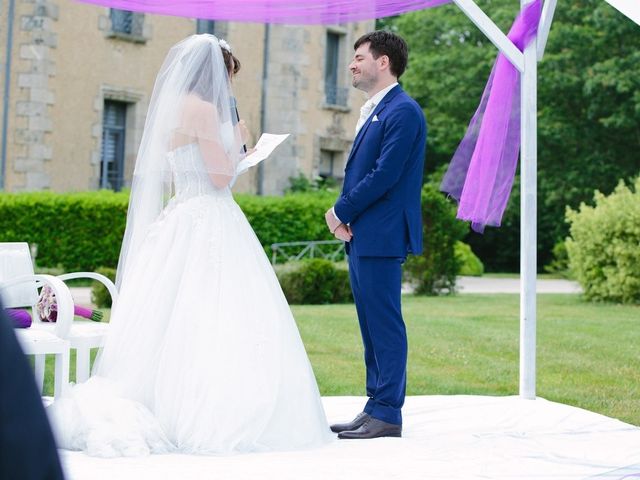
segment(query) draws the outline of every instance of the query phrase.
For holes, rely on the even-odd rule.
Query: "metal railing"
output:
[[[291,242],[275,243],[271,245],[272,253],[272,264],[275,265],[279,258],[283,258],[284,262],[300,260],[304,258],[322,258],[333,261],[341,260],[345,257],[344,242],[337,240],[327,240],[325,241],[307,241]]]

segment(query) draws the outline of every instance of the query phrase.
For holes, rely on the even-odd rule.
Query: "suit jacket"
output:
[[[398,86],[389,91],[375,108],[356,136],[346,166],[342,193],[334,207],[335,213],[343,223],[349,223],[353,232],[353,239],[347,245],[347,253],[353,246],[358,256],[403,257],[410,253],[417,254],[422,253],[422,232],[421,193],[427,130],[426,122],[421,107]]]
[[[18,343],[8,318],[0,306],[0,479],[41,480],[64,480],[54,440],[42,402],[29,364]]]

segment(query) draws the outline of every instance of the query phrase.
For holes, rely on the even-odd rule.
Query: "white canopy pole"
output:
[[[537,56],[538,62],[542,60],[554,14],[556,6],[557,0],[545,0],[541,14],[540,23],[537,34]]]
[[[521,214],[520,323],[520,375],[519,394],[524,399],[536,399],[536,299],[537,249],[537,64],[538,56],[542,57],[557,0],[546,0],[541,17],[540,41],[531,41],[522,54],[511,41],[479,7],[471,0],[452,0],[511,62],[521,73]],[[520,0],[522,8],[534,0]]]
[[[535,399],[536,395],[536,284],[537,262],[537,41],[531,41],[524,51],[524,70],[521,76],[521,230],[520,313],[520,379],[519,392],[521,397],[527,399]],[[522,8],[533,0],[521,0]]]

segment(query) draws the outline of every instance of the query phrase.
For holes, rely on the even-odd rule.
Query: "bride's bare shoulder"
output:
[[[201,98],[194,94],[187,94],[184,99],[184,104],[183,111],[186,116],[190,116],[199,117],[204,115],[210,118],[213,115],[215,119],[216,111],[215,106],[211,103],[201,99]]]

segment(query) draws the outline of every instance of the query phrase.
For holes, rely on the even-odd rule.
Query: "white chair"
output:
[[[103,346],[109,327],[109,323],[96,322],[85,320],[75,320],[73,314],[73,302],[71,298],[71,321],[63,327],[59,327],[60,319],[60,298],[54,289],[58,306],[58,319],[57,323],[42,322],[34,308],[33,313],[34,320],[31,328],[20,331],[22,335],[30,336],[37,336],[42,331],[49,333],[54,332],[69,342],[69,347],[76,350],[76,382],[85,382],[90,376],[90,352],[92,348],[99,348]],[[91,272],[77,272],[62,275],[52,278],[61,283],[68,280],[80,278],[87,278],[99,281],[107,288],[111,296],[113,306],[117,301],[118,294],[114,283],[103,275]],[[16,244],[0,243],[0,253],[8,246],[15,249],[18,244],[22,250],[24,259],[24,251],[28,256],[28,268],[33,276],[33,267],[27,243]],[[27,333],[30,329],[34,333]],[[44,284],[39,282],[38,286]],[[27,268],[26,263],[23,268]],[[65,285],[66,293],[68,291]]]
[[[4,308],[32,307],[32,316],[36,316],[35,306],[39,298],[37,288],[38,284],[48,284],[52,289],[58,302],[58,320],[50,329],[16,329],[16,336],[26,355],[35,355],[35,372],[36,382],[42,394],[45,372],[45,355],[54,354],[55,361],[54,397],[61,395],[69,380],[70,345],[68,336],[73,317],[73,301],[67,286],[59,279],[50,275],[34,275],[29,249],[27,243],[0,243],[0,294]]]
[[[79,383],[86,381],[90,375],[90,353],[92,348],[101,348],[104,344],[109,327],[108,323],[85,320],[76,320],[75,317],[70,330],[69,339],[71,349],[76,349],[76,382]],[[92,279],[101,282],[108,290],[112,300],[112,308],[116,304],[118,296],[117,289],[111,280],[105,276],[94,272],[77,272],[60,275],[57,278],[63,281],[80,278]],[[41,325],[51,325],[46,323],[41,323]]]

